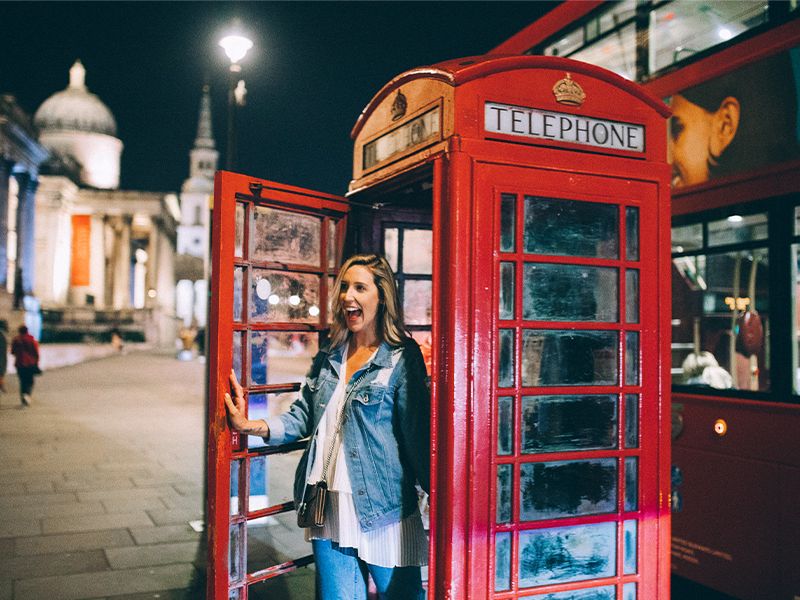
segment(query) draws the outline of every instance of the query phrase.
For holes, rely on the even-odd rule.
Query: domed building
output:
[[[80,181],[84,185],[100,189],[115,189],[119,187],[120,163],[123,144],[116,136],[116,122],[110,110],[97,96],[89,91],[85,84],[86,70],[78,59],[70,70],[70,80],[67,88],[50,96],[35,113],[34,122],[40,133],[40,142],[57,155],[72,157],[80,166]]]

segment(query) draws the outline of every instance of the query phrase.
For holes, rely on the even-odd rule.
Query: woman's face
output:
[[[669,153],[669,161],[672,166],[672,184],[674,188],[701,183],[709,179],[708,161],[710,153],[713,114],[686,99],[680,95],[674,95],[671,101],[671,106],[673,114],[670,120]]]
[[[379,293],[370,269],[362,265],[356,265],[349,268],[345,273],[341,282],[340,295],[340,300],[347,327],[352,333],[367,332],[377,332],[376,318],[379,305]]]

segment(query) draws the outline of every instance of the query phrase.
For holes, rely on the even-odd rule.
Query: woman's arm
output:
[[[400,447],[405,457],[412,466],[418,482],[426,492],[430,492],[430,393],[426,382],[427,374],[423,357],[417,343],[412,341],[407,344],[403,352],[403,362],[405,366],[405,377],[400,381],[397,389],[396,404],[400,426]]]
[[[257,420],[249,420],[245,415],[245,407],[244,403],[243,390],[236,377],[232,369],[229,378],[231,388],[234,393],[233,399],[229,393],[225,394],[224,398],[228,414],[229,421],[233,429],[241,433],[260,436],[268,440],[270,435],[270,431],[269,427],[265,421],[261,419]]]

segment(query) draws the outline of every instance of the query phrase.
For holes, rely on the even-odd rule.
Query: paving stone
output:
[[[53,492],[55,489],[54,482],[50,480],[39,480],[26,483],[24,487],[26,492],[30,494],[41,493],[46,493]]]
[[[123,546],[132,546],[135,542],[130,533],[127,529],[113,529],[97,531],[21,538],[17,538],[15,548],[17,555],[23,556],[47,554],[62,552],[72,552],[85,550],[111,548]]]
[[[69,503],[46,504],[23,506],[15,506],[4,509],[3,513],[4,517],[12,520],[21,519],[38,519],[48,517],[66,517],[71,516],[100,514],[105,512],[101,502],[78,502],[74,501]]]
[[[189,483],[181,482],[172,484],[172,487],[180,494],[184,496],[196,496],[194,495],[202,496],[203,492],[203,489],[195,484]]]
[[[0,522],[0,538],[4,538],[36,535],[40,534],[42,531],[39,521],[35,520],[15,521],[6,520],[4,516]]]
[[[4,509],[14,506],[23,506],[76,502],[77,498],[76,494],[72,492],[64,493],[19,494],[0,496],[0,509]]]
[[[138,512],[120,513],[73,517],[69,519],[47,518],[42,520],[42,533],[47,534],[103,530],[124,527],[135,527],[152,525],[153,522],[145,511]]]
[[[178,525],[172,525],[153,527],[134,527],[130,528],[130,532],[137,545],[164,543],[197,540],[201,538],[201,533],[195,531],[186,523]]]
[[[87,552],[71,553],[63,553],[51,555],[44,561],[33,560],[28,556],[21,556],[0,561],[0,578],[15,579],[28,579],[44,575],[50,576],[102,571],[109,567],[104,550],[92,550]]]
[[[15,551],[15,542],[13,538],[2,538],[0,541],[0,558],[8,557],[9,556],[13,556]]]
[[[146,592],[157,592],[161,590],[186,589],[190,584],[195,571],[191,564],[175,564],[173,565],[123,570],[88,573],[20,580],[14,583],[14,600],[83,600],[91,598],[102,598]]]
[[[146,510],[156,525],[165,525],[187,523],[190,521],[203,518],[202,510],[176,508],[178,509],[158,509]]]
[[[0,600],[12,600],[13,596],[13,580],[0,579]]]
[[[21,495],[26,494],[27,490],[24,483],[16,482],[18,483],[12,483],[0,484],[0,497],[4,497],[10,495]]]
[[[83,480],[55,481],[54,486],[57,491],[79,491],[88,488],[96,490],[121,490],[134,487],[133,483],[130,478],[114,478],[104,477],[93,480]]]
[[[197,596],[193,594],[191,590],[166,590],[168,591],[152,592],[142,594],[126,595],[114,597],[114,600],[199,600]]]
[[[205,499],[202,495],[202,492],[194,496],[166,497],[161,498],[168,509],[180,509],[198,511],[203,511],[205,503]]]
[[[152,565],[161,565],[177,563],[191,563],[197,556],[199,545],[198,541],[167,544],[158,544],[146,546],[106,549],[106,556],[112,569],[123,569],[140,567]]]
[[[122,500],[140,498],[163,497],[176,497],[178,495],[172,487],[164,486],[165,487],[143,488],[135,488],[115,490],[111,489],[84,491],[77,491],[77,495],[80,501],[102,500],[112,500],[117,499]]]
[[[127,512],[139,510],[163,509],[171,507],[161,497],[147,497],[145,498],[121,499],[116,498],[111,500],[104,500],[101,502],[106,512],[111,513]]]

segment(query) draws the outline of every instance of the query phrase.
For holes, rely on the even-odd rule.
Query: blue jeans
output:
[[[420,567],[416,566],[388,568],[369,564],[359,558],[354,548],[344,548],[329,540],[312,540],[316,569],[317,600],[366,600],[367,594],[366,575],[370,574],[376,584],[381,600],[422,600],[425,596],[421,581]]]

